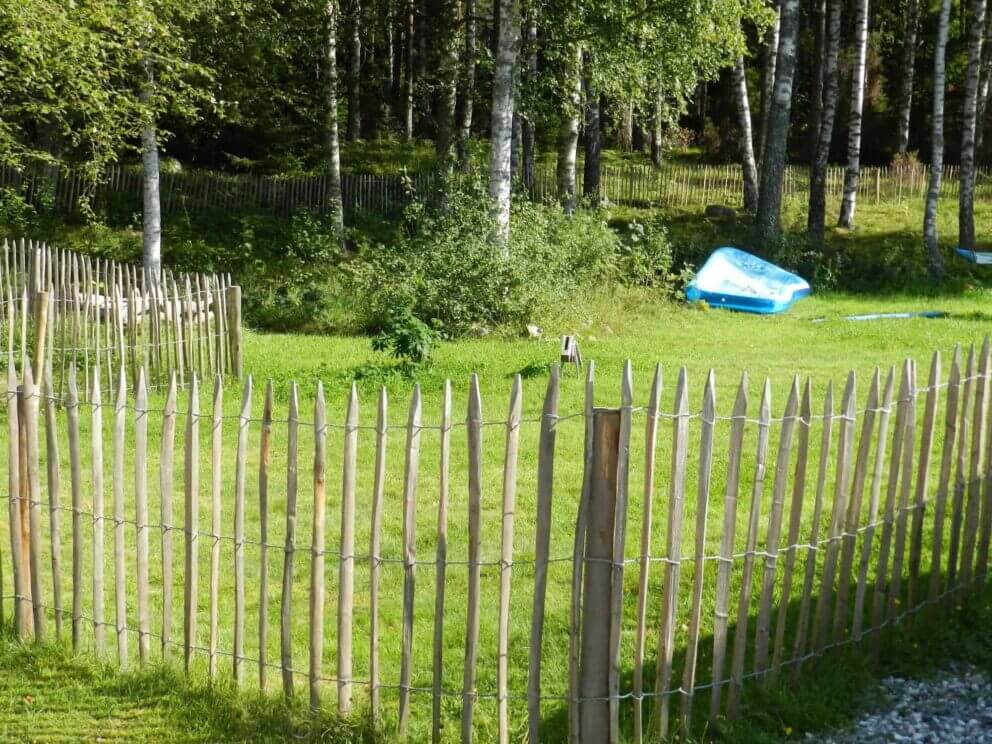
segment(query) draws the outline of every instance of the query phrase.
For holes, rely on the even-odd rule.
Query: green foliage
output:
[[[673,253],[667,227],[661,219],[656,216],[643,221],[630,221],[620,232],[618,272],[620,280],[626,284],[650,287],[670,286],[672,278]]]
[[[0,188],[0,223],[10,228],[13,232],[24,234],[31,232],[36,228],[38,221],[38,213],[35,207],[25,199],[23,192],[10,186]]]
[[[372,339],[372,348],[377,351],[388,352],[394,357],[414,366],[423,364],[430,361],[432,351],[439,338],[438,332],[415,316],[407,306],[398,305],[390,308],[388,318],[381,332]]]
[[[618,251],[618,239],[597,214],[584,211],[569,219],[556,207],[517,201],[514,205],[510,245],[507,254],[490,240],[494,227],[489,211],[489,202],[481,182],[469,182],[465,188],[450,191],[444,205],[436,206],[420,200],[407,209],[402,227],[393,245],[364,246],[356,258],[344,266],[348,295],[363,298],[361,327],[376,329],[382,327],[397,304],[409,307],[414,315],[451,337],[504,325],[519,328],[550,310],[568,304],[576,291],[611,274]]]

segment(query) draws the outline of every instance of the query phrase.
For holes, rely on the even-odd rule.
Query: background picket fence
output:
[[[871,376],[863,399],[852,371],[840,392],[795,378],[778,408],[767,380],[756,395],[743,375],[729,416],[718,412],[715,377],[709,374],[697,399],[682,368],[670,395],[657,368],[645,402],[636,405],[631,365],[623,370],[617,408],[613,384],[604,397],[588,364],[583,412],[559,412],[562,385],[582,385],[552,369],[541,402],[526,403],[520,376],[513,381],[505,418],[485,419],[477,377],[469,383],[463,416],[454,413],[452,387],[446,382],[440,412],[424,414],[420,386],[414,388],[402,423],[391,423],[386,392],[362,405],[352,387],[341,424],[329,417],[322,385],[301,407],[297,387],[257,394],[250,377],[225,408],[225,387],[219,376],[203,407],[197,376],[179,393],[174,371],[165,398],[149,392],[144,366],[132,380],[122,365],[105,393],[97,374],[86,397],[71,366],[64,401],[9,365],[6,397],[10,556],[16,629],[24,637],[71,636],[73,647],[116,659],[122,667],[180,653],[187,671],[204,666],[210,675],[230,674],[237,683],[285,692],[306,688],[312,705],[333,702],[339,711],[419,740],[537,738],[598,742],[670,733],[739,713],[750,686],[797,680],[822,655],[858,645],[877,655],[884,630],[934,622],[986,580],[992,525],[992,434],[989,339],[979,350],[955,350],[946,377],[939,352],[920,386],[915,361]]]
[[[259,176],[191,170],[160,175],[162,209],[165,214],[198,213],[213,210],[242,210],[266,212],[285,217],[302,210],[325,211],[329,201],[326,175]],[[632,164],[602,168],[601,194],[612,203],[639,206],[654,205],[688,207],[717,203],[741,207],[743,184],[740,165],[663,165],[660,169]],[[41,166],[22,171],[0,166],[0,187],[16,188],[32,204],[47,204],[62,212],[77,211],[81,199],[91,200],[97,209],[115,209],[129,214],[140,211],[142,188],[140,167],[112,166],[103,180],[96,183],[77,170],[60,171]],[[406,207],[417,193],[435,199],[443,181],[435,172],[408,175],[342,174],[342,201],[347,216],[356,212],[391,213]],[[929,167],[862,167],[858,190],[860,200],[869,203],[921,201],[928,186]],[[783,197],[807,199],[809,175],[807,166],[787,166],[783,179]],[[537,166],[531,195],[543,201],[557,198],[557,188],[553,163]],[[975,199],[992,199],[992,167],[977,168]],[[836,165],[827,169],[827,198],[841,198],[845,168]],[[944,197],[956,197],[959,187],[959,167],[946,165],[941,192]],[[577,172],[577,189],[582,192],[583,176],[581,167]]]
[[[194,373],[204,377],[214,374],[241,376],[241,289],[225,274],[175,274],[167,268],[155,282],[137,265],[96,258],[22,239],[11,242],[4,240],[1,289],[5,293],[2,323],[5,327],[7,355],[20,369],[30,354],[35,370],[51,369],[55,383],[52,394],[64,399],[68,366],[76,365],[88,391],[91,376],[103,369],[106,389],[112,389],[114,370],[124,364],[134,380],[139,367],[144,367],[150,387],[165,386],[174,371],[182,387]]]

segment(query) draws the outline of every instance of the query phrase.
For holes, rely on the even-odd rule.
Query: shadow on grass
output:
[[[679,737],[683,699],[678,693],[669,697],[669,729],[674,740],[685,742],[722,741],[748,743],[785,741],[844,726],[880,700],[876,684],[887,676],[922,677],[957,663],[966,663],[992,675],[992,637],[986,632],[992,620],[992,590],[977,587],[959,592],[952,603],[940,606],[938,614],[929,615],[930,605],[912,616],[912,626],[905,621],[880,634],[867,632],[860,643],[851,643],[804,662],[800,674],[792,677],[792,665],[785,661],[777,681],[767,684],[760,679],[745,678],[754,668],[755,611],[749,615],[746,656],[738,719],[730,722],[722,713],[714,723],[708,721],[712,690],[703,688],[693,697],[691,735]],[[561,706],[542,721],[542,741],[565,741],[568,737],[568,706]],[[698,645],[696,685],[706,684],[711,680],[713,636],[701,637]],[[783,659],[791,658],[800,604],[799,600],[789,603]],[[662,742],[654,732],[655,697],[647,697],[643,705],[645,741]],[[649,646],[657,640],[651,636],[644,664],[644,690],[647,695],[654,691],[656,658]],[[621,741],[633,740],[632,704],[626,699],[620,707]],[[675,652],[671,687],[679,688],[685,664],[685,649],[682,645]],[[723,679],[730,677],[736,622],[729,625]],[[632,690],[632,673],[628,667],[621,680],[621,691]],[[869,625],[872,585],[868,589],[865,625]],[[722,685],[722,710],[726,709],[729,685]],[[918,584],[926,590],[930,575],[921,574]],[[774,638],[777,606],[772,615],[772,641]],[[811,598],[811,626],[817,598]],[[682,631],[676,644],[686,642]],[[832,620],[835,596],[829,606]]]
[[[269,741],[376,742],[383,741],[358,714],[353,722],[345,722],[325,709],[313,715],[308,708],[306,688],[297,688],[297,696],[289,702],[279,695],[236,690],[228,677],[211,684],[204,680],[188,680],[175,667],[159,662],[137,671],[122,672],[87,655],[75,655],[59,643],[21,644],[6,629],[0,638],[0,735],[23,740],[38,736],[43,739],[58,732],[74,740],[103,737],[167,741]]]

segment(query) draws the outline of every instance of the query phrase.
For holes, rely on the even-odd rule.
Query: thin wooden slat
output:
[[[669,725],[669,697],[662,693],[669,692],[672,675],[679,582],[681,563],[682,529],[688,449],[689,412],[688,403],[688,385],[686,368],[681,367],[677,381],[673,411],[672,456],[668,518],[667,522],[665,576],[655,682],[656,703],[654,709],[656,731],[661,738],[667,736]]]
[[[969,418],[971,411],[972,392],[974,388],[975,368],[975,350],[973,344],[969,350],[965,371],[964,386],[960,411],[960,419],[957,432],[955,471],[955,481],[952,508],[950,539],[947,564],[948,588],[955,588],[959,585],[957,578],[963,506],[964,502],[966,461],[968,450],[969,433],[971,424]]]
[[[640,539],[641,549],[638,584],[637,627],[635,641],[633,677],[633,709],[634,741],[638,744],[643,741],[643,695],[644,687],[643,672],[646,638],[652,526],[653,522],[654,472],[656,454],[658,419],[662,381],[661,365],[656,365],[646,412],[645,435],[645,459],[641,535]],[[536,728],[529,739],[533,742],[537,741]]]
[[[982,470],[985,452],[986,422],[989,408],[988,381],[990,358],[990,350],[989,337],[985,338],[979,359],[971,434],[971,447],[969,473],[966,491],[967,497],[967,506],[965,512],[960,571],[959,570],[961,584],[966,585],[970,583],[973,571],[975,549],[979,524],[979,508],[981,496]]]
[[[913,482],[913,462],[915,443],[916,411],[916,369],[914,360],[907,360],[907,372],[909,379],[907,402],[906,432],[903,444],[903,453],[899,505],[896,521],[895,539],[892,557],[892,576],[888,596],[888,608],[887,619],[890,624],[897,622],[902,615],[902,584],[907,532],[907,520],[910,507],[910,498]]]
[[[581,626],[581,593],[584,563],[583,559],[587,522],[593,452],[592,448],[593,428],[595,364],[591,360],[586,367],[584,418],[585,425],[583,469],[584,475],[581,495],[574,533],[573,549],[569,639],[569,740],[573,743],[580,741],[579,718],[580,711],[579,696],[579,665]]]
[[[370,540],[370,705],[373,724],[378,723],[380,715],[379,662],[378,644],[379,640],[379,581],[383,499],[384,495],[388,412],[388,397],[386,388],[382,387],[379,394],[376,429],[376,454],[371,517]]]
[[[183,617],[184,641],[184,670],[189,674],[197,635],[199,553],[199,495],[200,427],[199,380],[196,374],[192,372],[188,402],[184,449],[184,531],[185,535],[184,568],[184,612]]]
[[[242,403],[238,423],[238,435],[235,474],[234,528],[234,577],[235,599],[233,670],[235,683],[240,686],[243,682],[245,619],[246,604],[245,595],[245,495],[247,472],[247,462],[253,386],[252,377],[249,373],[245,381],[242,396]]]
[[[806,493],[810,426],[812,418],[812,391],[811,380],[807,378],[799,407],[797,451],[793,482],[792,496],[783,579],[776,622],[769,681],[771,685],[777,683],[782,665],[787,618],[792,595],[793,578],[802,522],[803,507]]]
[[[147,486],[147,426],[148,402],[144,368],[141,367],[138,374],[135,408],[135,440],[134,485],[136,535],[136,567],[139,661],[143,667],[148,661],[150,642],[150,631],[148,585],[148,531]]]
[[[696,680],[697,655],[700,636],[705,575],[705,557],[708,512],[710,495],[714,429],[716,414],[715,383],[714,373],[710,369],[704,389],[701,423],[695,529],[693,587],[682,688],[684,692],[682,699],[682,730],[687,736],[690,732],[693,697]]]
[[[298,402],[298,390],[295,382],[290,382],[287,430],[287,473],[285,541],[280,610],[280,643],[283,690],[286,697],[291,697],[293,692],[292,639],[292,609],[298,486],[298,433],[299,425]]]
[[[837,455],[835,485],[826,553],[813,626],[812,637],[815,651],[821,654],[827,644],[829,635],[830,610],[834,589],[834,581],[842,531],[845,526],[845,516],[850,477],[852,452],[854,443],[856,380],[853,370],[848,376],[842,398]]]
[[[60,499],[61,486],[57,420],[56,415],[56,392],[54,388],[51,360],[49,357],[44,370],[44,386],[41,391],[44,401],[48,501],[54,619],[56,640],[60,640],[62,636],[63,617],[61,564]]]
[[[92,584],[93,589],[92,608],[95,654],[101,658],[105,652],[104,597],[103,579],[104,575],[104,503],[103,438],[102,404],[101,395],[99,365],[97,365],[93,378],[93,387],[90,399],[92,405],[91,418],[91,474],[93,529],[92,547],[93,551]]]
[[[27,491],[24,491],[24,473],[22,473],[22,493],[27,497],[28,513],[28,556],[27,560],[30,570],[30,592],[33,620],[34,639],[39,642],[45,638],[45,621],[44,604],[42,591],[41,504],[39,433],[39,389],[33,381],[31,362],[25,359],[23,375],[24,416],[25,422],[24,426],[27,457],[27,467],[26,471]]]
[[[519,373],[514,379],[510,397],[509,410],[506,427],[506,440],[503,474],[501,541],[500,582],[498,626],[497,703],[498,721],[498,733],[500,744],[509,744],[509,721],[508,698],[510,601],[512,573],[517,470],[522,402],[522,381]]]
[[[66,406],[70,469],[72,515],[72,646],[74,651],[78,651],[82,642],[83,586],[83,558],[84,540],[82,532],[82,468],[80,444],[78,387],[76,366],[73,362],[69,368],[68,387]]]
[[[745,551],[731,664],[731,679],[727,697],[727,717],[733,719],[737,717],[743,679],[748,629],[748,618],[751,599],[755,557],[761,516],[761,502],[766,474],[767,457],[771,414],[771,392],[769,379],[765,379],[759,413],[757,452]]]
[[[343,717],[349,717],[352,706],[352,641],[354,608],[355,518],[355,502],[358,438],[359,404],[357,386],[353,383],[349,398],[345,423],[343,456],[340,537],[340,558],[338,576],[337,674],[338,680],[338,712]]]
[[[461,741],[465,744],[471,744],[474,708],[476,692],[475,688],[480,620],[481,526],[482,470],[482,407],[478,376],[474,374],[471,379],[466,426],[469,463],[468,520],[469,541],[468,546],[468,604],[462,696]]]
[[[610,737],[613,742],[620,741],[619,721],[621,660],[621,634],[623,603],[623,569],[625,556],[629,483],[629,456],[633,399],[632,365],[628,358],[624,366],[621,384],[621,404],[620,413],[619,450],[617,468],[617,485],[612,552],[610,610],[610,660],[609,683]]]
[[[439,492],[438,500],[435,581],[435,601],[433,653],[432,706],[432,742],[440,742],[442,734],[442,695],[445,599],[447,561],[450,448],[452,412],[450,380],[445,380],[442,407],[440,430]],[[381,521],[373,526],[373,531],[381,527]],[[381,498],[377,506],[381,510]],[[377,600],[378,583],[375,587]],[[384,402],[385,390],[381,397]]]
[[[930,572],[928,594],[928,601],[931,605],[930,612],[931,619],[937,615],[939,610],[938,602],[940,597],[941,567],[943,560],[944,530],[947,500],[954,459],[954,446],[956,438],[958,413],[958,403],[961,387],[961,348],[958,344],[954,350],[948,380],[948,391],[945,409],[944,430],[940,470],[935,500]]]
[[[710,721],[714,722],[719,717],[723,685],[729,612],[730,590],[740,485],[741,457],[748,402],[748,376],[746,371],[741,378],[732,412],[724,503],[724,518],[722,528],[714,613],[714,645],[712,665],[712,679],[714,683],[711,693]]]
[[[929,493],[930,465],[933,443],[933,436],[939,400],[940,360],[939,353],[934,353],[929,374],[917,469],[916,484],[910,539],[909,574],[907,584],[907,610],[916,609],[916,599],[919,594],[918,587],[923,538],[923,528],[927,498]]]
[[[266,387],[261,426],[258,486],[259,510],[259,538],[260,546],[259,567],[258,648],[259,658],[258,662],[259,690],[266,691],[268,620],[269,596],[268,587],[268,488],[271,447],[271,437],[274,394],[272,380],[268,379]]]
[[[880,371],[876,366],[870,384],[866,407],[862,421],[862,428],[855,465],[853,485],[848,504],[845,527],[841,542],[841,554],[836,601],[834,609],[833,628],[833,642],[838,643],[843,642],[847,626],[847,611],[854,560],[854,556],[861,515],[863,498],[877,414],[880,382]]]
[[[421,417],[421,394],[419,385],[415,385],[411,399],[407,431],[406,455],[403,496],[403,532],[404,554],[403,614],[399,701],[399,730],[401,735],[405,735],[409,722],[409,698],[412,679],[412,658],[416,565],[416,501],[420,451]]]
[[[320,681],[323,660],[324,620],[325,516],[326,508],[325,471],[326,445],[326,415],[323,384],[318,381],[314,409],[313,519],[312,524],[309,621],[310,639],[309,688],[311,709],[315,711],[319,708],[320,692]]]
[[[773,482],[771,509],[769,515],[764,554],[764,566],[755,634],[754,672],[764,674],[768,669],[768,652],[771,639],[771,618],[781,530],[788,480],[792,442],[796,425],[799,402],[799,379],[797,375],[793,380],[783,417],[775,466],[775,474]]]
[[[161,648],[163,659],[169,657],[171,650],[173,590],[173,508],[172,504],[174,447],[177,407],[176,377],[174,371],[170,376],[166,402],[163,415],[163,427],[160,448],[159,480],[160,484],[160,519],[162,526],[161,545],[162,591]]]
[[[864,532],[855,593],[851,638],[856,641],[861,641],[864,616],[864,608],[868,585],[868,573],[873,546],[874,535],[877,524],[881,490],[888,437],[888,426],[891,415],[895,368],[890,367],[886,380],[879,416],[879,425],[872,477],[872,484],[869,502],[867,521]],[[901,430],[901,424],[897,424],[897,428]]]
[[[27,617],[29,612],[26,601],[27,591],[27,568],[22,562],[21,532],[17,527],[20,518],[21,506],[19,499],[21,491],[19,462],[22,460],[19,445],[19,417],[17,391],[18,383],[14,363],[14,355],[8,351],[7,406],[8,432],[8,453],[9,527],[13,583],[14,587],[14,620],[15,632],[21,640],[26,639],[29,625]]]
[[[907,442],[906,442],[910,380],[908,364],[904,364],[902,369],[897,407],[896,420],[890,457],[888,484],[883,515],[883,526],[876,568],[876,579],[872,597],[871,630],[878,631],[881,627],[885,598],[885,588],[892,537],[896,515],[895,508],[902,472],[901,463],[906,454]],[[874,640],[876,649],[878,644],[878,636],[877,631]]]
[[[211,437],[211,539],[210,548],[208,674],[211,679],[216,678],[218,672],[219,648],[219,613],[222,521],[223,489],[222,467],[223,461],[223,381],[220,375],[215,375],[212,402]]]

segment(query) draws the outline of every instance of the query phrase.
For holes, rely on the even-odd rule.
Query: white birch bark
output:
[[[494,70],[491,123],[489,191],[496,224],[495,240],[507,251],[510,229],[511,183],[511,148],[514,102],[514,72],[520,29],[518,0],[499,0],[499,22],[497,48]]]
[[[866,71],[868,31],[869,0],[857,0],[854,39],[854,49],[855,53],[852,71],[851,101],[849,119],[848,144],[848,161],[845,177],[843,196],[838,224],[842,228],[851,229],[854,225],[857,192],[860,175],[860,163],[864,94]]]
[[[969,59],[965,83],[965,95],[962,116],[962,141],[960,163],[959,216],[959,246],[971,250],[975,249],[974,203],[976,138],[979,87],[983,40],[986,18],[986,0],[972,0],[970,5],[969,50]]]
[[[155,122],[152,112],[148,110],[145,115],[149,117],[141,133],[142,158],[143,234],[143,268],[147,276],[153,281],[157,282],[161,272],[161,234],[162,230],[161,215],[160,179],[159,156]],[[155,83],[152,62],[146,59],[144,66],[146,79],[140,93],[141,102],[150,109],[152,95]]]
[[[739,56],[736,62],[734,70],[734,86],[739,122],[741,132],[740,138],[743,178],[743,201],[745,209],[752,213],[757,209],[758,197],[758,174],[753,145],[752,124],[743,56]]]
[[[923,232],[931,275],[937,280],[943,275],[944,265],[938,242],[937,221],[938,202],[943,171],[944,137],[944,106],[946,83],[946,50],[948,38],[951,7],[951,0],[942,0],[934,54],[934,75],[932,121],[932,149],[930,177],[925,203]]]

